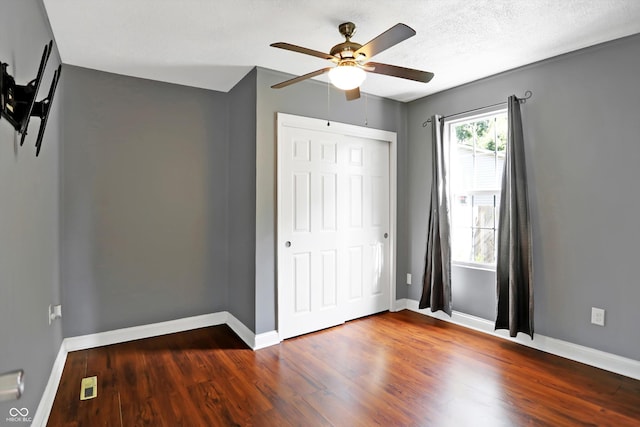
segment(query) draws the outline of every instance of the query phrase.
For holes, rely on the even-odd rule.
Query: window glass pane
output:
[[[477,149],[481,151],[493,152],[495,151],[494,132],[493,125],[495,120],[491,119],[492,120],[483,120],[474,122],[474,127],[476,132],[477,142]]]
[[[496,160],[495,153],[478,150],[475,157],[475,161],[473,179],[473,188],[478,190],[491,189],[495,189],[496,177]]]
[[[450,123],[447,127],[450,151],[451,218],[452,236],[452,255],[454,261],[495,265],[496,244],[495,239],[498,219],[500,192],[506,149],[508,130],[508,122],[506,112],[493,115],[485,115]]]
[[[474,137],[473,128],[472,124],[466,123],[465,124],[461,124],[455,127],[454,131],[454,135],[458,144],[466,145],[469,146],[473,146],[474,142]]]
[[[497,137],[497,151],[502,153],[503,155],[506,148],[507,137],[508,129],[508,123],[506,115],[501,115],[496,118],[495,122]]]
[[[494,221],[495,217],[494,200],[494,195],[486,195],[484,196],[474,196],[473,213],[473,226],[483,228],[493,228],[495,223]]]
[[[486,263],[491,264],[495,263],[495,253],[496,249],[495,244],[495,231],[492,229],[473,229],[473,247],[474,257],[473,261],[480,263]]]
[[[495,187],[493,188],[501,188],[502,183],[502,179],[504,168],[504,152],[497,154],[496,169]]]
[[[451,222],[457,227],[471,228],[473,225],[473,218],[472,214],[473,204],[473,197],[465,193],[455,193],[453,199],[453,208],[451,214]]]
[[[451,229],[452,239],[452,259],[454,260],[468,262],[473,262],[472,245],[473,229],[469,227],[455,227]]]
[[[456,188],[463,191],[474,187],[474,178],[472,172],[474,168],[474,160],[473,147],[465,146],[456,146],[454,158],[456,162],[454,174],[454,177]]]
[[[508,120],[505,114],[495,117],[495,131],[497,144],[496,147],[496,188],[500,188],[503,173],[508,131]]]

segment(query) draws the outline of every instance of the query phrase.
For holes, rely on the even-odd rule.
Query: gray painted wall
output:
[[[228,170],[229,174],[228,217],[229,222],[228,287],[228,311],[250,329],[255,330],[255,272],[256,182],[256,125],[257,71],[255,68],[229,92],[229,155]]]
[[[279,92],[269,87],[288,76],[258,68],[247,75],[228,95],[219,93],[65,66],[67,85],[64,105],[65,117],[63,185],[62,268],[65,336],[74,336],[224,310],[228,310],[257,334],[276,328],[275,251],[275,115],[277,111],[326,118],[326,85],[311,81]],[[370,96],[367,102],[368,126],[398,132],[399,187],[406,187],[406,104]],[[365,125],[365,99],[347,104],[341,92],[332,91],[331,115],[342,122]],[[399,244],[398,275],[404,277],[407,245]],[[399,191],[398,217],[406,217],[404,191]],[[402,220],[398,228],[399,240],[407,233]]]
[[[0,403],[0,425],[5,425],[11,407],[28,408],[30,416],[34,415],[43,392],[62,339],[61,322],[56,320],[50,327],[47,318],[48,305],[60,302],[58,212],[59,184],[60,116],[61,112],[60,97],[65,85],[64,78],[59,84],[44,138],[40,156],[36,159],[34,147],[40,120],[32,119],[24,146],[20,147],[17,134],[5,119],[0,119],[0,373],[21,368],[25,370],[25,394],[19,401]],[[23,85],[35,78],[44,46],[53,38],[41,1],[36,0],[3,0],[0,9],[0,60],[9,64],[9,71],[15,78],[17,83]],[[38,100],[46,96],[53,73],[60,61],[55,48],[48,65]]]
[[[62,180],[62,240],[61,269],[65,336],[74,336],[227,310],[228,252],[227,208],[228,204],[228,117],[227,94],[117,75],[64,65],[65,87],[64,106],[64,138]]]
[[[258,67],[257,83],[256,198],[256,276],[255,280],[256,304],[256,333],[262,333],[276,329],[276,228],[276,130],[275,125],[276,113],[280,112],[322,119],[327,119],[327,83],[308,81],[278,90],[269,87],[292,76]],[[406,218],[405,186],[406,188],[405,163],[407,154],[406,149],[406,104],[378,97],[369,96],[366,102],[366,109],[369,127],[398,132],[398,218]],[[365,98],[349,102],[345,101],[343,93],[332,89],[330,96],[330,109],[329,118],[338,122],[364,126],[365,122]],[[406,269],[406,245],[399,244],[397,277],[404,277]],[[406,236],[405,221],[399,220],[397,233],[400,238]]]
[[[527,90],[533,90],[533,98],[522,106],[525,137],[534,244],[535,321],[537,333],[638,360],[640,356],[640,311],[636,308],[640,297],[637,265],[640,230],[636,223],[640,213],[640,197],[635,185],[640,179],[640,83],[640,36],[634,36],[545,61],[412,102],[409,106],[408,212],[410,268],[415,277],[422,277],[424,257],[431,157],[429,128],[422,128],[422,122],[434,113],[449,114],[506,100],[509,94],[521,95]],[[493,275],[471,273],[459,274],[454,284],[453,309],[479,315],[494,321],[494,301],[495,288]],[[606,327],[589,324],[592,305],[606,309]],[[408,297],[419,300],[420,286],[410,286]]]

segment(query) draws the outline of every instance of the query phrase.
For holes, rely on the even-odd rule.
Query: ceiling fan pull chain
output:
[[[365,126],[368,126],[368,95],[369,94],[365,93]]]
[[[327,81],[327,126],[330,126],[330,120],[329,122],[330,112],[330,84],[328,79]]]

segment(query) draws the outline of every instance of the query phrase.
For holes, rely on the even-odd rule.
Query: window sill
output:
[[[475,263],[459,261],[452,261],[452,266],[485,271],[494,272],[496,271],[496,267],[495,265],[487,264]]]

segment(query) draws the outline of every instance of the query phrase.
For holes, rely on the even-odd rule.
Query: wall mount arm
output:
[[[36,156],[38,156],[41,148],[42,140],[54,94],[61,74],[61,65],[55,71],[48,95],[44,100],[36,101],[37,96],[47,63],[53,47],[53,41],[50,41],[44,49],[36,78],[25,85],[17,85],[14,78],[7,72],[8,64],[0,62],[0,117],[4,118],[22,135],[20,145],[22,146],[28,132],[28,128],[31,117],[39,117],[41,121],[36,144]]]

